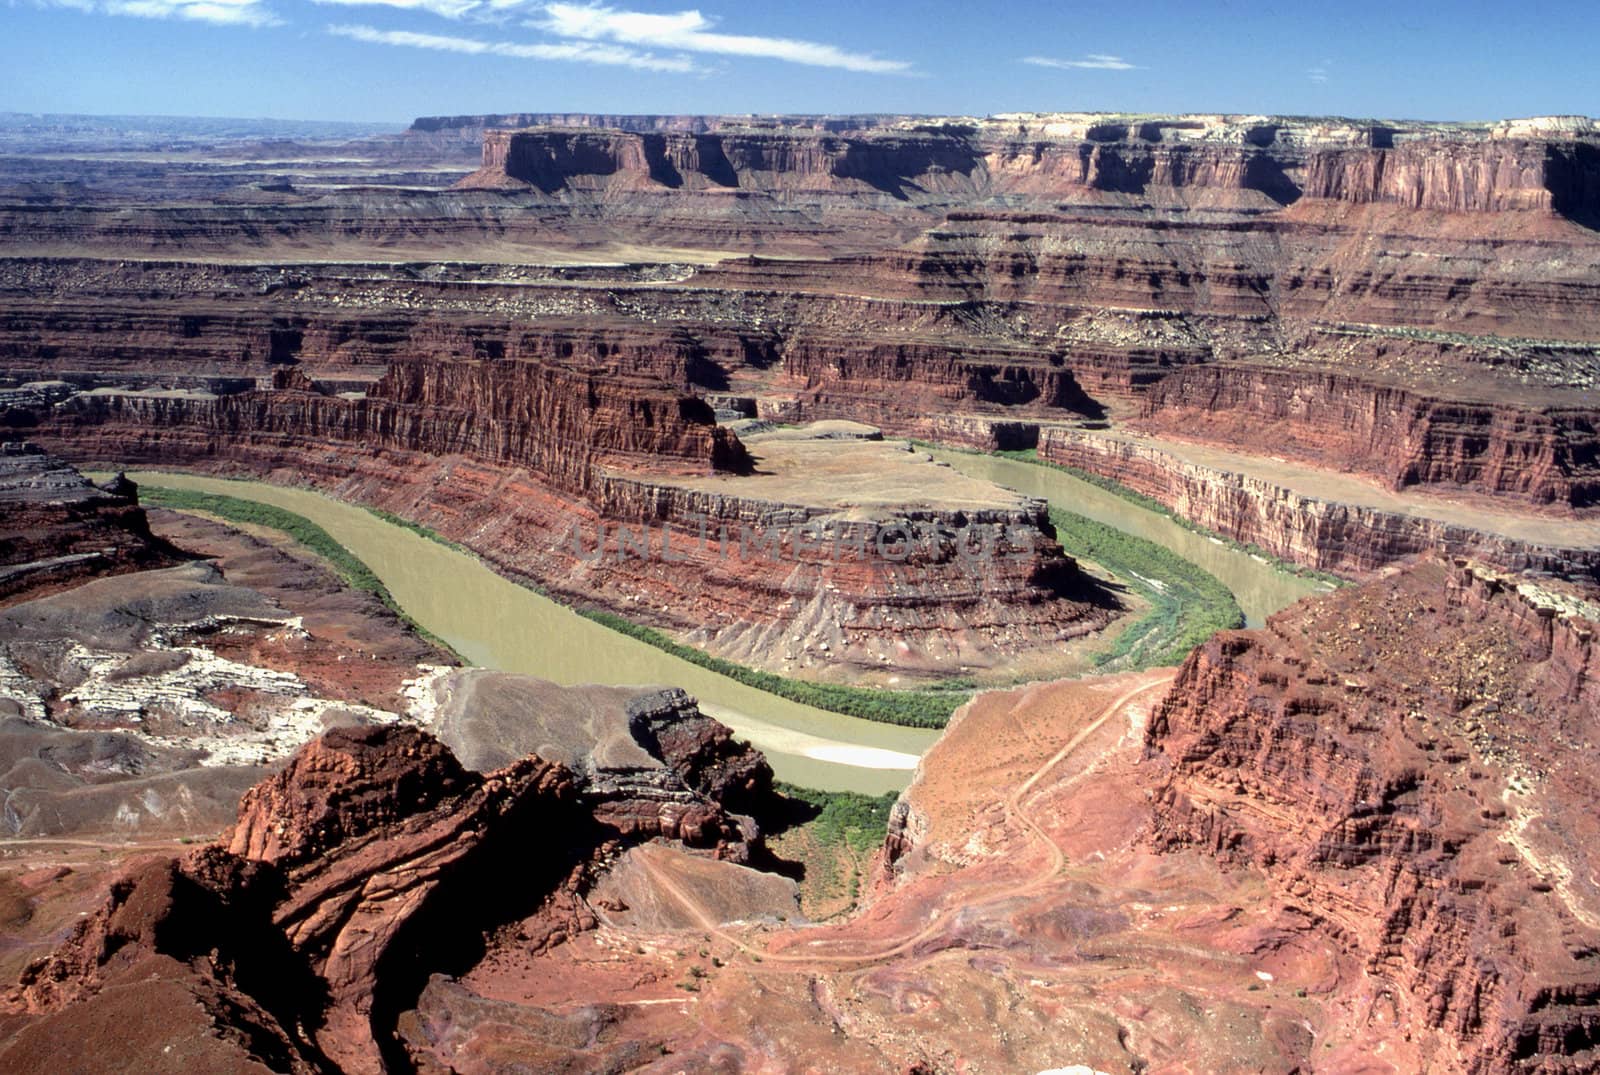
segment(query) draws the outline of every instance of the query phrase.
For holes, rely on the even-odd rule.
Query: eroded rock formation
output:
[[[750,816],[766,802],[772,790],[772,770],[760,753],[733,739],[728,728],[700,712],[697,702],[679,687],[656,690],[595,686],[564,688],[532,677],[479,670],[452,672],[430,686],[438,708],[430,718],[440,740],[475,770],[489,771],[533,753],[571,769],[583,802],[598,822],[628,841],[661,837],[711,852],[715,858],[744,863],[760,851],[760,833]]]
[[[668,834],[615,823],[624,803],[560,764],[528,756],[484,775],[467,769],[437,740],[411,727],[337,728],[299,750],[285,768],[244,794],[234,828],[219,842],[176,859],[147,859],[114,883],[103,907],[80,924],[58,952],[30,966],[6,1002],[28,1019],[0,1052],[9,1070],[44,1070],[53,1041],[71,1035],[80,1054],[105,1056],[121,1042],[124,1063],[163,1067],[161,1042],[196,1031],[205,1039],[193,1061],[238,1069],[260,1064],[275,1070],[373,1072],[408,1066],[393,1034],[400,1012],[415,1002],[430,973],[466,970],[481,953],[486,933],[527,919],[542,945],[594,922],[575,894],[600,849]],[[747,748],[735,749],[681,697],[636,707],[632,717],[666,759],[709,791],[734,790],[708,773],[727,774],[734,754],[741,773],[770,772]],[[137,988],[181,999],[165,1016],[140,1018],[148,1034],[123,1042],[117,1025]],[[745,802],[766,792],[753,776],[736,781]],[[708,820],[721,814],[718,799],[702,798]],[[747,820],[745,838],[760,838]]]
[[[116,1028],[104,1022],[118,989],[151,974],[197,996],[203,1016],[235,1050],[235,1058],[308,1071],[331,1065],[345,1071],[380,1071],[386,1003],[385,970],[402,979],[421,949],[449,939],[465,940],[503,910],[508,886],[530,907],[553,890],[582,852],[572,845],[570,773],[534,757],[484,778],[467,772],[426,734],[404,728],[338,729],[302,750],[283,772],[245,795],[233,833],[223,844],[143,866],[115,885],[104,909],[80,926],[63,950],[26,971],[13,1002],[41,1014],[56,1033],[94,1034],[106,1049]],[[32,1066],[33,1034],[11,1046],[12,1062]]]
[[[531,185],[545,192],[606,186],[880,191],[899,197],[935,195],[1130,193],[1197,191],[1238,198],[1256,195],[1262,205],[1306,198],[1465,212],[1592,211],[1600,163],[1591,128],[1580,122],[1538,130],[1330,125],[1257,117],[1194,116],[1129,123],[1106,117],[1031,116],[888,122],[825,131],[798,118],[781,125],[740,125],[730,120],[671,123],[666,117],[636,117],[626,124],[594,120],[565,126],[560,117],[500,116],[502,129],[486,130],[482,169],[460,184],[468,189]]]
[[[1243,543],[1255,545],[1289,561],[1355,576],[1430,550],[1471,556],[1513,571],[1531,571],[1567,577],[1600,578],[1600,551],[1584,527],[1570,532],[1554,521],[1521,526],[1518,537],[1495,532],[1488,518],[1475,518],[1470,510],[1455,510],[1450,519],[1405,509],[1403,503],[1384,507],[1340,501],[1336,494],[1314,495],[1295,490],[1288,483],[1182,458],[1163,447],[1076,430],[1055,428],[1041,431],[1037,448],[1042,459],[1091,473],[1112,476],[1122,485],[1171,507],[1180,516]]]
[[[1593,1063],[1600,1036],[1600,971],[1595,962],[1600,926],[1593,875],[1592,758],[1597,708],[1596,606],[1556,584],[1536,586],[1463,561],[1432,561],[1277,616],[1265,631],[1220,634],[1192,655],[1150,721],[1145,750],[1156,775],[1155,841],[1162,847],[1198,846],[1228,862],[1258,867],[1291,907],[1363,959],[1379,998],[1412,1027],[1440,1030],[1457,1053],[1440,1063],[1476,1072],[1576,1070]]]
[[[121,476],[98,488],[65,463],[32,443],[16,441],[0,445],[0,603],[25,593],[36,596],[81,579],[172,564],[180,561],[182,555],[152,534],[133,485]]]
[[[380,214],[354,196],[325,196],[254,211],[248,232],[219,207],[117,217],[115,241],[213,243],[236,251],[312,233],[332,244],[439,242],[637,251],[634,264],[577,266],[271,259],[255,265],[22,255],[0,264],[8,308],[0,320],[0,358],[17,379],[70,375],[77,383],[235,390],[296,362],[328,393],[367,390],[396,362],[415,377],[418,359],[487,360],[511,358],[658,378],[667,392],[734,392],[784,422],[847,416],[926,437],[978,420],[1024,423],[1114,413],[1156,429],[1293,452],[1316,464],[1355,468],[1382,480],[1582,510],[1595,495],[1594,409],[1584,396],[1596,375],[1595,125],[1572,117],[1491,125],[1359,124],[1264,117],[1016,115],[979,120],[791,120],[553,117],[566,125],[489,133],[482,182],[518,189],[506,194],[388,195]],[[22,244],[72,242],[92,254],[112,226],[70,207],[48,215],[16,212],[9,231]],[[465,131],[483,117],[456,117],[422,127]],[[757,246],[784,257],[726,258]]]
[[[330,571],[211,521],[139,507],[133,483],[118,478],[99,489],[57,458],[31,451],[1,457],[0,507],[18,529],[6,537],[6,553],[26,560],[4,566],[9,589],[0,622],[0,833],[21,841],[208,837],[232,820],[240,793],[308,739],[337,724],[393,723],[406,710],[405,683],[423,663],[449,660],[370,594],[352,589]]]

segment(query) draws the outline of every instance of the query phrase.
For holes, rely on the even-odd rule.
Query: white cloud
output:
[[[385,31],[362,25],[329,25],[326,31],[331,34],[369,43],[421,48],[470,54],[481,54],[489,51],[490,43],[457,37],[405,31]]]
[[[330,25],[327,33],[369,43],[427,49],[473,55],[495,55],[515,58],[566,61],[628,67],[642,70],[687,73],[697,70],[692,61],[683,56],[664,57],[612,45],[577,42],[559,43],[534,43],[492,42],[455,36],[379,29],[361,25]]]
[[[1308,69],[1306,73],[1310,81],[1317,84],[1324,84],[1328,82],[1330,77],[1329,72],[1330,63],[1326,61],[1315,67]]]
[[[318,4],[334,4],[344,6],[380,6],[404,10],[422,11],[446,18],[458,19],[483,6],[481,0],[312,0]]]
[[[283,22],[260,0],[54,0],[52,6],[68,8],[82,12],[159,19],[175,18],[224,25],[257,27],[279,25]]]
[[[628,45],[677,49],[684,51],[776,59],[800,64],[882,74],[909,73],[912,64],[844,50],[827,44],[793,39],[719,33],[713,31],[713,22],[694,9],[665,15],[626,11],[592,4],[552,3],[545,5],[545,19],[531,24],[561,37],[591,41],[608,40]]]
[[[1137,69],[1137,65],[1128,62],[1119,56],[1103,54],[1089,54],[1083,58],[1075,60],[1065,60],[1047,57],[1033,56],[1025,57],[1021,62],[1037,66],[1060,69],[1124,70]]]

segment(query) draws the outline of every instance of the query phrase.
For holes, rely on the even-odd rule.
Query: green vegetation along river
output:
[[[1054,508],[1081,515],[1165,547],[1216,577],[1232,592],[1250,627],[1260,627],[1266,617],[1306,596],[1328,588],[1317,581],[1282,570],[1269,561],[1185,527],[1169,517],[1136,504],[1123,497],[1053,467],[996,456],[946,449],[930,449],[930,454],[966,475],[982,478],[1048,501]]]
[[[937,731],[898,727],[824,711],[767,694],[590,621],[554,601],[506,579],[475,558],[358,508],[315,492],[261,483],[161,472],[133,472],[128,475],[141,485],[201,491],[274,505],[312,520],[367,566],[413,620],[477,666],[540,676],[562,684],[677,685],[699,698],[702,707],[766,753],[780,779],[810,788],[876,794],[905,787],[920,756],[937,737]]]
[[[603,626],[495,573],[478,559],[365,510],[308,490],[177,473],[137,472],[129,475],[142,485],[219,494],[279,507],[314,521],[369,568],[416,623],[478,666],[536,675],[560,683],[669,684],[682,686],[700,699],[703,708],[767,753],[780,779],[818,789],[876,794],[905,787],[917,760],[938,735],[935,731],[891,726],[829,712],[772,695]],[[1273,612],[1320,588],[1317,582],[1277,569],[1269,562],[1180,526],[1174,520],[1056,469],[996,456],[934,449],[934,455],[959,470],[1048,500],[1054,508],[1073,512],[1161,545],[1213,574],[1232,591],[1252,627]]]

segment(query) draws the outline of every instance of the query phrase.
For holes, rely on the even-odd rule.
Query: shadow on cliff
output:
[[[738,176],[724,149],[722,139],[718,137],[698,136],[694,143],[696,166],[694,172],[715,185],[726,188],[735,188],[739,186]],[[641,138],[649,176],[652,181],[672,189],[679,189],[686,183],[683,174],[667,153],[667,138],[660,134],[646,134]]]
[[[1558,213],[1569,221],[1589,231],[1600,232],[1600,204],[1586,206],[1580,205],[1564,208],[1558,207]]]
[[[793,794],[775,790],[751,813],[761,830],[764,841],[754,850],[749,865],[753,868],[783,876],[800,883],[806,878],[807,870],[804,862],[784,858],[776,854],[765,841],[810,823],[822,814],[822,806]]]
[[[1591,231],[1600,231],[1600,146],[1575,142],[1566,152],[1548,152],[1546,163],[1549,173],[1547,180],[1551,191],[1553,208],[1559,215]]]
[[[720,364],[704,354],[692,354],[686,360],[685,371],[689,384],[694,388],[715,391],[727,391],[731,384],[728,371]]]
[[[532,795],[488,834],[473,854],[427,895],[421,907],[401,926],[374,968],[370,1025],[387,1073],[415,1072],[417,1068],[397,1034],[400,1016],[415,1006],[433,974],[461,977],[484,958],[491,938],[535,914],[605,839],[604,832],[588,813],[572,806],[553,816],[548,801]]]
[[[983,172],[982,160],[975,146],[961,138],[932,138],[925,142],[899,146],[882,146],[867,142],[847,142],[842,153],[831,165],[831,174],[836,178],[857,180],[900,201],[909,201],[912,194],[927,194],[929,189],[910,178],[914,176],[961,176],[971,183],[975,174]]]

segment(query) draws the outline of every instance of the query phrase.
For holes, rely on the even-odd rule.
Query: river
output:
[[[1059,509],[1073,512],[1148,540],[1175,552],[1215,576],[1233,593],[1250,627],[1259,627],[1269,615],[1310,594],[1325,591],[1326,585],[1277,568],[1269,561],[1182,526],[1166,515],[1144,508],[1120,496],[1054,468],[1003,457],[932,448],[931,455],[967,475],[986,479],[1032,496],[1043,498]]]
[[[476,558],[388,522],[363,509],[309,490],[167,472],[132,472],[129,476],[139,484],[221,494],[277,506],[313,520],[370,567],[411,617],[477,666],[539,676],[562,684],[677,685],[699,698],[701,707],[767,754],[779,779],[809,787],[874,794],[903,788],[937,731],[896,727],[828,712],[770,695],[587,620],[552,600],[501,577]],[[997,482],[1161,544],[1210,571],[1234,592],[1251,624],[1318,588],[1316,583],[1280,571],[1267,562],[1187,530],[1166,517],[1054,469],[1002,458],[936,450],[933,455],[963,472]]]
[[[412,618],[477,666],[534,675],[562,684],[671,685],[683,687],[699,700],[702,708],[766,753],[779,779],[808,787],[875,794],[900,790],[908,783],[918,759],[937,737],[938,731],[898,727],[841,715],[782,699],[686,661],[582,617],[554,601],[500,576],[478,559],[386,521],[365,510],[312,491],[268,484],[163,472],[129,472],[139,485],[194,490],[274,505],[311,519],[369,567]]]

